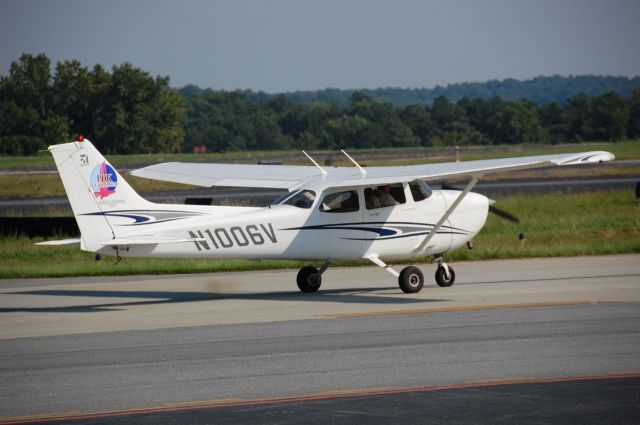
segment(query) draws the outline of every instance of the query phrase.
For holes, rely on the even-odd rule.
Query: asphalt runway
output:
[[[108,425],[121,423],[134,424],[258,424],[262,423],[319,425],[332,424],[364,425],[377,424],[409,425],[422,424],[542,424],[579,425],[596,424],[637,425],[640,421],[640,376],[618,376],[569,379],[552,379],[523,383],[498,383],[413,389],[391,392],[382,391],[369,395],[327,396],[313,398],[220,406],[196,406],[158,411],[96,415],[46,421],[50,424],[65,424]]]
[[[617,423],[632,423],[637,416],[640,379],[640,255],[454,263],[458,280],[453,288],[439,288],[430,283],[420,294],[402,294],[391,276],[376,268],[328,269],[319,294],[298,294],[294,281],[296,271],[283,271],[154,277],[148,276],[0,281],[0,418],[15,422],[19,416],[28,421],[45,418],[93,423],[190,423],[322,422],[295,411],[322,412],[328,420],[340,423],[382,422],[415,423],[415,418],[446,419],[447,408],[461,414],[458,424],[480,421],[471,408],[455,410],[458,402],[495,406],[493,419],[522,423],[558,421],[561,403],[543,405],[541,393],[554,394],[586,418],[618,418]],[[529,403],[529,415],[512,416],[520,402]],[[431,276],[435,266],[421,265],[426,276]],[[433,405],[442,405],[441,416],[436,415]],[[599,394],[600,404],[586,402]]]

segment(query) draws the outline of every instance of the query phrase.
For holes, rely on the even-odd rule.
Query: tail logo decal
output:
[[[106,198],[106,197],[115,193],[117,185],[117,176],[114,169],[104,161],[92,170],[90,177],[90,182],[92,190],[95,196],[100,199]]]

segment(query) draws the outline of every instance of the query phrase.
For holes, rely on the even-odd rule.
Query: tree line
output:
[[[247,92],[224,92],[205,90],[195,96],[186,96],[187,112],[185,124],[185,151],[202,144],[216,151],[251,149],[322,149],[505,144],[535,143],[542,144],[603,140],[614,141],[640,137],[640,88],[626,98],[612,91],[596,97],[581,94],[571,98],[565,106],[556,101],[542,106],[528,100],[508,102],[496,97],[489,100],[463,98],[454,103],[443,97],[436,98],[432,106],[413,104],[397,108],[390,103],[376,101],[361,92],[354,92],[346,107],[327,102],[316,102],[307,105],[295,102],[283,96],[264,102],[252,102]]]
[[[203,145],[210,151],[295,149],[324,149],[537,143],[541,144],[603,140],[613,141],[640,138],[640,86],[625,96],[612,90],[599,95],[577,94],[563,103],[556,101],[541,104],[528,100],[508,101],[496,96],[489,99],[464,97],[454,101],[440,95],[429,105],[415,103],[399,106],[387,101],[376,100],[363,91],[353,91],[345,104],[326,101],[300,102],[283,95],[264,97],[250,91],[219,91],[188,86],[176,91],[170,87],[168,77],[155,77],[129,64],[114,66],[110,73],[98,64],[90,70],[74,60],[57,63],[52,73],[50,60],[44,55],[24,55],[12,64],[8,76],[0,76],[0,155],[31,155],[51,144],[63,142],[78,134],[86,135],[105,153],[190,152]]]
[[[362,89],[361,92],[375,100],[389,102],[397,106],[404,106],[416,103],[430,106],[439,97],[445,97],[454,103],[465,97],[473,99],[483,99],[487,100],[497,97],[507,101],[530,100],[541,105],[555,101],[564,104],[571,98],[581,93],[596,96],[612,91],[628,97],[634,89],[640,87],[640,75],[633,78],[591,75],[569,76],[541,76],[522,81],[513,79],[495,80],[484,82],[468,82],[451,84],[429,88],[408,88],[388,87],[372,89]],[[345,90],[329,88],[321,90],[288,92],[282,95],[297,102],[310,103],[317,101],[325,101],[339,104],[343,106],[349,103],[353,90]],[[258,92],[250,94],[253,100],[268,100],[279,95]]]

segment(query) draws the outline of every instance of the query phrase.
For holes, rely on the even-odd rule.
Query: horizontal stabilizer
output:
[[[69,239],[57,240],[47,241],[35,243],[35,245],[46,246],[66,246],[75,245],[80,246],[81,240],[81,239],[77,238],[79,239]]]

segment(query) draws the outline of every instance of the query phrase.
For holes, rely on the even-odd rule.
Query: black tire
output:
[[[320,274],[318,273],[318,269],[312,266],[305,266],[300,269],[297,275],[297,283],[298,287],[301,291],[305,293],[309,293],[316,292],[320,288],[322,279]]]
[[[447,280],[444,267],[440,266],[437,270],[435,274],[435,279],[438,286],[443,287],[449,287],[453,285],[455,281],[455,273],[453,268],[449,266],[448,267],[450,277]]]
[[[401,290],[405,293],[415,293],[419,292],[422,288],[424,284],[424,278],[422,272],[416,267],[412,266],[408,266],[402,270],[398,279]]]

